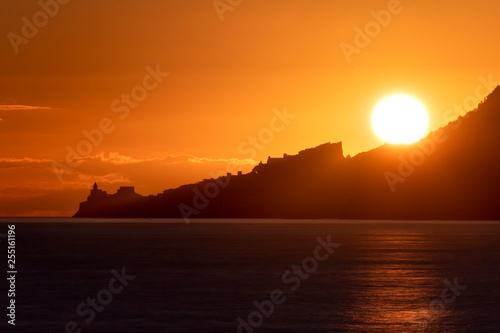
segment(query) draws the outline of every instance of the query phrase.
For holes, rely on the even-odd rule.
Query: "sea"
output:
[[[290,333],[319,332],[500,332],[500,221],[384,221],[241,219],[202,219],[189,221],[166,219],[143,220],[134,219],[4,218],[0,222],[0,267],[3,277],[0,288],[3,313],[1,317],[0,332],[46,332],[58,333],[103,332],[130,333],[161,332],[285,332]],[[8,263],[9,248],[16,251]],[[12,321],[12,299],[15,307]]]

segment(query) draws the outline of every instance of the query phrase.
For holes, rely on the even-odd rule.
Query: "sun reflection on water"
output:
[[[389,327],[391,332],[420,332],[432,326],[441,327],[440,322],[450,315],[451,307],[442,311],[432,311],[428,308],[432,300],[439,296],[441,283],[444,277],[436,275],[439,271],[438,266],[435,262],[432,245],[424,234],[414,233],[391,232],[387,234],[368,235],[364,240],[364,253],[359,253],[358,262],[349,273],[353,284],[352,306],[348,311],[347,315],[352,318],[363,318],[360,323],[351,324],[353,332],[379,332],[386,331]],[[427,247],[427,251],[421,251]]]

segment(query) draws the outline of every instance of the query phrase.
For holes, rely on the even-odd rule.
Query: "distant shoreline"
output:
[[[219,218],[199,218],[197,219],[192,219],[190,224],[312,224],[406,224],[500,224],[500,220],[388,220],[372,219],[363,220],[355,219],[351,220],[347,219],[273,219],[259,218],[251,219]],[[0,217],[0,224],[5,223],[65,223],[69,224],[88,223],[130,223],[153,224],[161,223],[168,224],[186,224],[183,219],[173,218],[94,218],[50,217],[14,217],[16,218]]]

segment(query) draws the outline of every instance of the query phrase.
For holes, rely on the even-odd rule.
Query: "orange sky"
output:
[[[422,101],[429,111],[431,131],[457,116],[446,111],[474,94],[481,83],[478,77],[500,82],[500,50],[497,19],[500,3],[496,1],[395,1],[226,0],[214,1],[126,0],[41,0],[49,14],[44,14],[38,1],[1,2],[0,41],[0,216],[68,216],[75,212],[95,180],[106,190],[113,192],[121,185],[135,185],[138,193],[145,195],[210,177],[210,172],[224,172],[229,159],[248,172],[255,162],[328,142],[343,141],[344,153],[354,155],[382,144],[371,128],[371,113],[375,105],[388,94],[406,93]],[[78,162],[66,161],[67,147],[89,153]],[[83,130],[91,131],[100,127],[102,135],[93,136],[96,144],[85,146]],[[356,26],[363,30],[369,25],[369,42],[360,37],[355,44]],[[123,96],[132,94],[141,100],[137,105],[120,101]],[[66,168],[58,179],[53,168],[54,160]],[[347,58],[342,50],[348,44],[358,49]],[[489,94],[488,86],[478,90],[479,99]],[[256,155],[251,152],[252,137],[257,137]],[[378,12],[384,26],[375,22],[372,11]]]

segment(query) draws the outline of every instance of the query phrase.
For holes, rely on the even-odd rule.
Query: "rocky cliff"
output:
[[[230,175],[164,191],[161,195],[144,197],[128,191],[89,199],[81,205],[75,217],[167,217],[194,218],[198,217],[297,218],[396,219],[500,219],[500,155],[500,87],[497,87],[490,96],[475,109],[446,126],[435,131],[419,142],[411,145],[385,145],[349,158],[343,156],[341,143],[329,143],[302,151],[296,155],[285,155],[280,158],[269,158],[266,163],[258,164],[250,174]]]

